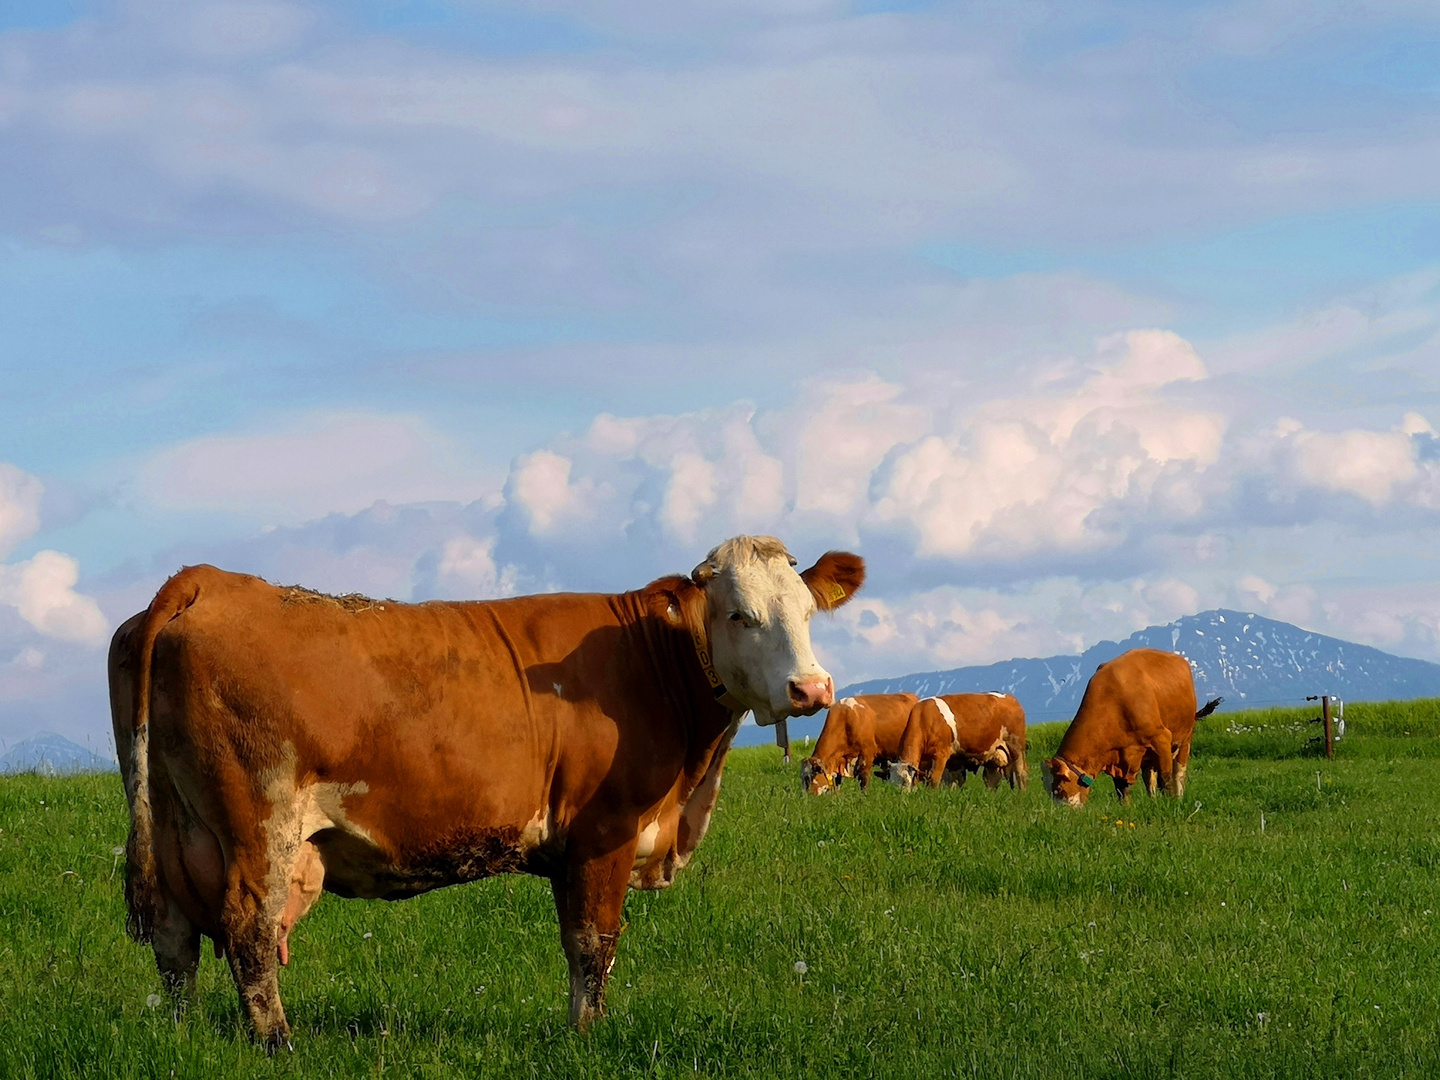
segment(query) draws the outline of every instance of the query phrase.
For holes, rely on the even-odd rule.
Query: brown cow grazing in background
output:
[[[1075,718],[1068,727],[1056,755],[1046,762],[1047,786],[1055,800],[1079,807],[1086,802],[1095,779],[1102,773],[1111,775],[1120,800],[1127,803],[1129,786],[1142,774],[1151,795],[1159,789],[1182,798],[1195,721],[1213,712],[1223,699],[1213,699],[1198,713],[1191,667],[1183,655],[1151,649],[1134,649],[1100,666],[1090,681]]]
[[[935,788],[945,783],[963,786],[968,773],[983,769],[986,786],[993,790],[1004,776],[1013,788],[1025,789],[1029,779],[1026,758],[1026,726],[1023,708],[1014,696],[994,692],[990,693],[949,695],[923,699],[912,707],[901,742],[899,760],[891,767],[891,781],[908,791],[919,781]]]
[[[842,776],[858,777],[862,792],[869,785],[875,764],[888,765],[896,759],[911,708],[919,700],[913,693],[867,695],[845,698],[831,706],[813,755],[803,762],[801,768],[802,789],[812,794],[823,794],[839,784]]]
[[[627,888],[663,888],[683,868],[708,828],[730,742],[747,709],[763,722],[813,713],[833,702],[833,684],[810,648],[809,617],[844,604],[864,580],[864,562],[854,555],[830,552],[801,575],[783,545],[772,537],[739,537],[721,544],[693,571],[620,595],[553,594],[487,602],[406,604],[321,595],[203,566],[184,569],[162,587],[149,608],[117,630],[109,655],[112,718],[132,820],[125,861],[128,928],[137,941],[151,943],[165,984],[179,994],[194,986],[202,934],[224,953],[256,1036],[271,1046],[288,1045],[289,1028],[280,999],[277,966],[290,960],[288,934],[322,892],[391,900],[508,871],[549,878],[570,970],[570,1021],[583,1028],[602,1012]]]

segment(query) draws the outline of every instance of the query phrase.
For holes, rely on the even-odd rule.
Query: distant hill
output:
[[[114,760],[101,755],[58,734],[44,733],[18,743],[0,758],[0,774],[35,773],[52,776],[79,773],[106,772],[118,771],[118,765]]]
[[[1089,678],[1099,665],[1131,649],[1149,647],[1182,653],[1190,661],[1200,701],[1224,695],[1227,710],[1271,704],[1302,704],[1305,695],[1326,694],[1348,701],[1396,700],[1440,696],[1440,664],[1396,656],[1249,613],[1217,609],[1142,630],[1119,642],[1102,641],[1081,654],[1012,660],[1001,663],[872,680],[844,687],[842,695],[908,690],[922,696],[998,690],[1016,695],[1034,722],[1073,718]]]

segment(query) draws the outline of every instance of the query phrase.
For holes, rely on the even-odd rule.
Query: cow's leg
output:
[[[1172,795],[1178,799],[1183,798],[1184,790],[1186,782],[1191,744],[1189,738],[1177,747],[1174,758]]]
[[[250,1020],[255,1037],[270,1050],[289,1046],[290,1029],[281,1002],[278,983],[278,950],[280,915],[287,899],[288,889],[281,887],[273,897],[267,881],[268,860],[266,855],[237,850],[229,869],[222,919],[226,952],[242,1005]],[[288,873],[283,880],[288,884]]]
[[[933,757],[927,780],[928,787],[936,788],[942,787],[948,763],[948,753],[936,753]]]
[[[1140,773],[1148,794],[1152,797],[1156,795],[1159,779],[1159,775],[1153,755],[1147,752],[1140,766]]]
[[[1028,784],[1028,770],[1023,756],[1012,756],[1010,761],[1005,771],[1007,780],[1012,790],[1025,790]]]
[[[177,1018],[186,1009],[193,994],[200,956],[200,931],[184,913],[175,899],[166,888],[162,893],[163,909],[153,931],[152,946],[163,985],[170,996]]]
[[[1155,759],[1154,763],[1158,773],[1158,788],[1167,792],[1171,792],[1173,784],[1173,772],[1175,756],[1175,745],[1168,731],[1161,731],[1158,743],[1152,749]]]
[[[862,792],[866,790],[872,778],[873,770],[873,756],[868,753],[862,753],[859,762],[858,778],[860,787]]]
[[[633,840],[617,850],[589,859],[572,859],[563,874],[551,879],[570,976],[569,1014],[572,1025],[584,1032],[605,1010],[605,990],[620,934],[623,905],[637,843]]]
[[[942,781],[944,785],[953,787],[957,789],[963,788],[968,778],[967,762],[959,756],[951,755],[946,763]]]
[[[1120,803],[1128,805],[1130,801],[1129,795],[1130,781],[1119,777],[1113,777],[1116,794]]]

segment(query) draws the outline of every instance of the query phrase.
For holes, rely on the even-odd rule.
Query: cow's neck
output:
[[[1063,743],[1056,753],[1056,757],[1060,758],[1076,769],[1093,778],[1097,778],[1103,773],[1110,773],[1120,757],[1117,751],[1108,748],[1098,751],[1084,752],[1076,748],[1068,747]]]
[[[691,634],[685,628],[675,626],[654,614],[642,591],[616,597],[623,618],[639,633],[639,643],[646,652],[671,714],[670,718],[685,735],[690,754],[708,757],[710,751],[732,725],[738,711],[744,710],[727,695],[718,701]]]

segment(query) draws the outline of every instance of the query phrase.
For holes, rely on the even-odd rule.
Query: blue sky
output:
[[[321,588],[414,598],[632,586],[695,561],[738,530],[777,532],[804,557],[836,545],[859,549],[872,562],[872,587],[817,636],[841,681],[1074,649],[1209,606],[1242,607],[1401,653],[1440,661],[1440,441],[1440,13],[1421,3],[832,3],[825,0],[706,0],[697,4],[79,0],[7,4],[0,17],[0,565],[0,740],[45,728],[104,742],[103,648],[109,632],[182,563],[206,561]]]

